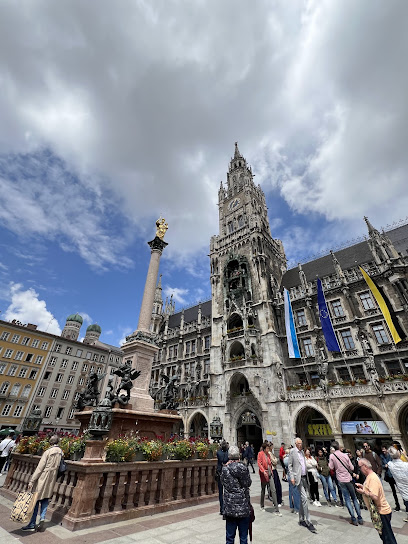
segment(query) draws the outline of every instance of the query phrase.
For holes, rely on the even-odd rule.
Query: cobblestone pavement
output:
[[[156,515],[79,531],[71,532],[48,521],[45,533],[24,533],[18,525],[9,520],[11,502],[0,495],[0,544],[75,544],[79,543],[90,544],[133,544],[139,542],[145,544],[199,544],[205,543],[222,544],[225,540],[225,523],[219,513],[218,501]],[[261,513],[259,506],[260,487],[258,474],[252,475],[253,481],[251,492],[256,518],[253,528],[253,542],[265,544],[292,544],[297,541],[306,544],[324,544],[338,542],[342,544],[355,544],[360,541],[369,544],[381,543],[379,536],[370,523],[368,511],[363,511],[364,526],[350,526],[347,509],[330,507],[321,499],[323,506],[319,508],[311,506],[312,521],[316,524],[317,534],[312,534],[306,528],[298,526],[298,516],[291,513],[287,505],[287,484],[282,481],[285,505],[281,509],[282,517],[274,516],[270,501],[266,501],[266,511]],[[408,544],[408,524],[403,521],[407,516],[404,512],[393,512],[392,523],[398,544]],[[385,484],[387,498],[393,508],[394,504],[389,485]],[[5,477],[0,477],[1,486]]]

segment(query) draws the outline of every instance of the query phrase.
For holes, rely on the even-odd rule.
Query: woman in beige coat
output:
[[[43,454],[35,471],[31,477],[28,486],[28,491],[38,492],[37,501],[31,519],[28,525],[21,529],[25,531],[34,531],[36,530],[41,532],[45,530],[45,517],[49,501],[53,494],[61,459],[63,458],[63,452],[58,446],[59,439],[57,435],[50,438],[50,448],[46,450]],[[40,523],[36,526],[37,515],[40,504],[41,502],[40,517]]]

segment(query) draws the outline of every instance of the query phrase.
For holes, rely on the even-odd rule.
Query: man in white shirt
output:
[[[0,474],[2,471],[3,467],[7,460],[9,454],[15,444],[14,435],[12,432],[11,434],[9,434],[7,438],[6,438],[0,442]]]
[[[388,448],[388,452],[392,460],[391,462],[388,462],[388,469],[391,473],[395,481],[395,484],[402,497],[406,510],[408,515],[408,463],[401,461],[401,455],[399,450],[393,447]],[[402,521],[408,522],[408,516]]]

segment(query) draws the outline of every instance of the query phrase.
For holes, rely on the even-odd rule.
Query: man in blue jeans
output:
[[[330,455],[329,462],[329,467],[331,470],[335,470],[337,480],[341,488],[344,500],[351,517],[350,523],[356,526],[363,525],[363,521],[359,504],[352,479],[353,472],[354,468],[347,454],[343,453],[339,450],[339,443],[335,441],[331,444],[335,451]]]

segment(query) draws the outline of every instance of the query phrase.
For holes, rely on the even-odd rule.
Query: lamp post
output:
[[[215,442],[219,442],[222,439],[223,435],[223,425],[220,419],[217,415],[216,417],[214,417],[210,425],[210,435],[211,439]]]

